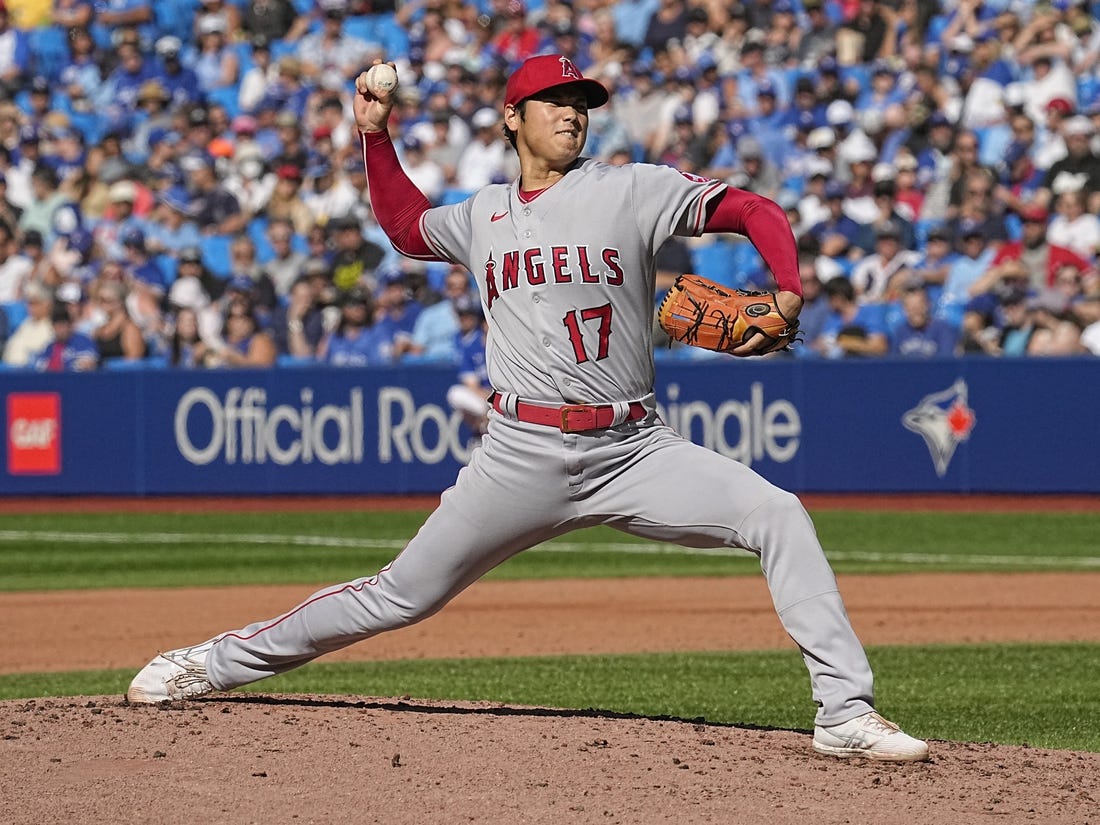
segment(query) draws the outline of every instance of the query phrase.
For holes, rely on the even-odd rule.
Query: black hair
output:
[[[502,126],[504,136],[512,147],[514,149],[516,149],[516,132],[508,127],[505,122]],[[527,100],[525,99],[516,104],[514,108],[521,120],[525,120],[525,110]]]

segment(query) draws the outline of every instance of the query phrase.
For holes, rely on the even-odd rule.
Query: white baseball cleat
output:
[[[859,757],[883,761],[925,761],[929,759],[929,749],[927,743],[906,734],[896,725],[875,712],[870,712],[846,722],[831,726],[816,726],[813,739],[813,748],[816,752],[842,758]]]
[[[215,690],[208,678],[205,665],[208,652],[220,636],[198,645],[160,653],[134,677],[125,696],[130,703],[154,704],[166,701],[188,699],[203,696]]]

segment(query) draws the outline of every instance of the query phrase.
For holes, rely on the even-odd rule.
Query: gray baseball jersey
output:
[[[488,186],[463,203],[428,211],[422,216],[421,233],[439,257],[467,267],[477,280],[486,317],[492,317],[485,351],[490,381],[494,389],[531,400],[554,403],[602,402],[641,399],[653,390],[654,370],[651,349],[656,250],[672,235],[692,236],[703,233],[706,203],[723,192],[725,184],[681,173],[669,167],[640,164],[613,166],[585,159],[559,182],[528,202],[522,201],[518,183]]]
[[[723,183],[686,176],[670,168],[642,165],[612,166],[585,159],[548,190],[525,202],[516,184],[490,186],[461,204],[427,210],[421,217],[421,233],[440,258],[462,264],[475,273],[489,326],[487,358],[491,384],[506,397],[555,407],[567,403],[614,403],[617,425],[575,433],[523,419],[514,403],[491,413],[488,433],[466,467],[404,551],[380,573],[322,590],[284,615],[221,635],[207,656],[206,671],[215,688],[226,689],[299,666],[326,652],[430,616],[471,583],[518,552],[577,528],[604,524],[637,536],[695,547],[741,547],[758,554],[781,623],[802,650],[818,705],[817,724],[838,724],[872,708],[872,673],[851,625],[811,521],[796,496],[775,487],[746,466],[686,440],[657,419],[653,397],[654,370],[650,340],[654,303],[654,255],[669,235],[697,235],[703,232],[707,203],[726,190]],[[628,421],[624,414],[628,401],[640,401],[645,416]]]

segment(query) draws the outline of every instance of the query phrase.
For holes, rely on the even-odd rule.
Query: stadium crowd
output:
[[[458,267],[405,260],[393,250],[374,219],[350,107],[354,76],[377,58],[396,62],[402,82],[390,128],[407,173],[434,204],[453,203],[485,184],[514,179],[518,161],[502,136],[500,106],[508,73],[531,54],[562,53],[613,91],[609,105],[593,111],[585,154],[612,162],[664,163],[772,197],[786,209],[800,249],[804,342],[789,358],[1100,355],[1100,25],[1088,0],[624,0],[409,0],[396,6],[369,0],[0,0],[0,361],[8,369],[73,370],[149,365],[198,368],[323,363],[362,366],[419,361],[451,362],[468,375],[478,310],[469,273]],[[691,270],[735,287],[774,288],[751,244],[735,235],[670,241],[659,254],[658,287]],[[657,334],[659,358],[711,357],[691,347],[666,347]]]

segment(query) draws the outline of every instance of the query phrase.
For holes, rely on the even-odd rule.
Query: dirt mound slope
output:
[[[243,696],[154,707],[129,706],[118,696],[0,702],[0,783],[5,789],[4,821],[16,825],[47,822],[145,823],[153,821],[240,823],[385,823],[389,825],[480,823],[770,823],[852,823],[950,825],[975,822],[1096,823],[1100,804],[1100,754],[934,741],[930,763],[891,765],[813,755],[807,731],[762,730],[606,713],[421,700],[286,696]]]

